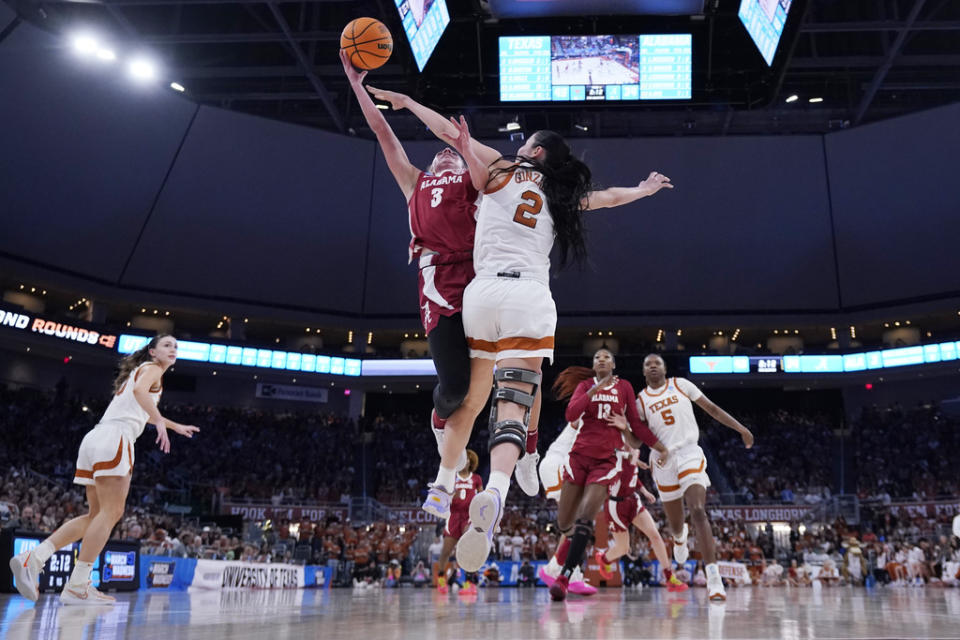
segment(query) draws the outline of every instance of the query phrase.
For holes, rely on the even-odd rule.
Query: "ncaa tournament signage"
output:
[[[304,386],[300,386],[264,383],[257,383],[256,397],[283,400],[297,401],[319,403],[328,403],[328,390],[324,388]]]
[[[200,558],[197,562],[191,589],[241,589],[245,588],[268,589],[296,589],[305,587],[304,566],[271,563],[267,564],[236,561],[206,560]]]

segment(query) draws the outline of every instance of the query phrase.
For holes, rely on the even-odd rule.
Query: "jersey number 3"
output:
[[[517,207],[513,221],[531,228],[535,228],[537,223],[536,215],[541,212],[543,205],[542,197],[537,193],[528,189],[520,195],[524,201]]]
[[[442,202],[443,188],[433,188],[431,191],[431,199],[430,204],[432,208],[435,208]]]

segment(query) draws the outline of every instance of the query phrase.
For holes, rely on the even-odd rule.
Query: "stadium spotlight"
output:
[[[74,50],[77,54],[85,56],[93,54],[98,50],[98,45],[96,39],[91,35],[83,33],[77,33],[72,39],[72,45]]]
[[[811,103],[822,103],[824,99],[821,97],[812,97],[814,98],[810,98],[808,102]]]
[[[171,82],[170,84],[170,88],[178,92],[185,92],[185,87],[179,83],[177,82]]]
[[[786,104],[787,103],[792,103],[797,101],[798,99],[798,95],[794,94],[793,94],[789,96],[785,99]]]
[[[156,64],[144,58],[133,58],[128,65],[128,70],[131,76],[136,79],[146,81],[154,79],[157,74]]]
[[[98,48],[96,52],[96,56],[100,61],[107,62],[114,62],[117,58],[116,54],[112,49],[106,48]]]

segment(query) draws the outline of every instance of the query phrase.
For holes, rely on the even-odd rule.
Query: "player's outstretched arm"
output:
[[[657,172],[651,172],[647,178],[634,187],[616,187],[590,192],[584,200],[583,205],[584,210],[594,210],[602,208],[610,208],[624,205],[639,199],[653,195],[664,188],[672,189],[673,185],[668,177]]]
[[[376,88],[368,85],[366,89],[376,98],[390,103],[393,110],[408,109],[438,138],[445,143],[449,143],[450,139],[458,137],[456,129],[446,117],[419,103],[409,96],[401,93]],[[471,138],[471,146],[478,157],[486,166],[501,157],[500,152]]]
[[[696,400],[696,404],[700,407],[716,420],[725,426],[738,432],[742,439],[746,448],[752,448],[754,441],[754,436],[749,430],[737,420],[721,408],[708,399],[705,395],[701,395],[701,397]]]
[[[200,430],[196,427],[184,425],[165,419],[160,413],[150,394],[150,389],[159,383],[164,371],[158,366],[144,368],[142,375],[134,383],[133,395],[136,401],[148,416],[148,422],[157,428],[157,437],[156,442],[164,453],[170,453],[170,444],[167,432],[168,428],[179,434],[189,438],[194,433]]]
[[[452,126],[454,134],[447,137],[446,142],[453,145],[466,161],[473,186],[479,191],[483,191],[488,183],[490,175],[488,165],[484,164],[473,150],[471,143],[472,139],[465,118],[461,115],[459,120],[450,117],[449,122]]]
[[[345,50],[340,49],[340,58],[346,74],[367,123],[376,136],[383,152],[389,168],[404,196],[408,200],[413,194],[420,171],[411,164],[399,140],[364,88],[362,82],[367,72],[359,72],[353,67]]]

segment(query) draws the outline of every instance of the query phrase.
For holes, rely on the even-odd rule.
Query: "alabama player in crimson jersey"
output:
[[[651,515],[642,503],[640,493],[649,502],[654,503],[656,498],[650,494],[639,480],[639,470],[650,468],[639,460],[639,450],[626,446],[618,454],[622,459],[622,469],[620,475],[610,489],[610,496],[606,504],[606,514],[614,533],[614,545],[606,551],[597,550],[593,559],[600,565],[600,575],[605,579],[612,577],[612,564],[629,550],[629,526],[632,524],[648,538],[655,556],[663,569],[668,591],[677,592],[688,590],[688,586],[676,578],[671,568],[671,563],[663,540]]]
[[[571,397],[565,416],[569,423],[580,419],[582,424],[565,466],[564,482],[558,504],[558,528],[571,540],[563,568],[549,591],[554,600],[565,600],[571,574],[583,559],[588,542],[593,532],[593,520],[608,498],[610,486],[616,482],[622,472],[622,458],[619,454],[626,438],[629,444],[640,447],[642,442],[659,452],[662,460],[669,460],[668,451],[639,418],[633,388],[629,382],[614,376],[615,362],[612,352],[602,348],[594,354],[592,370],[581,367],[569,367],[560,373],[554,385],[558,398]],[[623,418],[625,427],[615,421],[615,415]]]
[[[344,70],[368,124],[377,137],[389,168],[408,203],[410,232],[409,261],[417,260],[420,315],[439,380],[433,392],[434,406],[430,421],[442,456],[445,433],[458,433],[458,420],[471,422],[459,430],[469,434],[473,420],[469,412],[456,412],[465,401],[483,405],[486,399],[487,388],[470,390],[471,365],[462,319],[463,292],[474,277],[473,254],[477,206],[481,195],[473,185],[463,159],[449,146],[437,153],[426,170],[422,171],[410,162],[400,142],[362,84],[366,72],[358,73],[342,50],[340,55]],[[465,443],[457,440],[449,481],[452,485],[454,472],[466,464]],[[534,472],[533,481],[526,483],[534,496],[538,488]],[[445,429],[449,418],[451,430]]]
[[[478,455],[473,450],[467,450],[466,455],[468,462],[458,473],[454,486],[454,494],[450,509],[450,515],[446,523],[443,534],[443,543],[439,562],[440,566],[437,582],[438,590],[442,593],[447,593],[447,575],[450,556],[456,544],[468,526],[469,520],[469,506],[475,495],[483,489],[481,477],[475,473],[479,463]],[[476,591],[476,585],[471,582],[465,589],[461,590],[461,594],[465,595]]]
[[[726,595],[716,562],[716,551],[710,523],[705,509],[706,489],[711,484],[706,472],[706,458],[698,445],[699,431],[692,405],[696,403],[721,424],[738,432],[747,448],[752,447],[754,440],[752,433],[738,421],[708,399],[695,385],[682,378],[666,378],[666,364],[658,354],[650,354],[645,358],[643,368],[646,386],[638,395],[637,407],[651,429],[670,450],[670,461],[664,462],[654,451],[650,455],[652,474],[674,537],[674,558],[681,564],[686,561],[688,552],[687,543],[688,528],[684,521],[684,500],[691,515],[698,549],[702,555],[707,577],[708,598],[712,601],[725,601]]]

